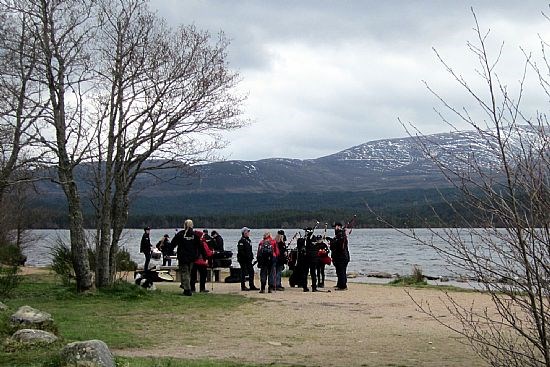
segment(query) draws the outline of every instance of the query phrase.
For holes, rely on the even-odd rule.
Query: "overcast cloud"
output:
[[[439,103],[425,88],[423,79],[451,102],[468,106],[469,102],[435,57],[432,46],[461,74],[475,82],[476,59],[467,52],[466,42],[475,40],[474,22],[470,7],[474,8],[482,28],[492,30],[489,37],[494,51],[504,42],[504,51],[499,67],[500,80],[514,88],[523,73],[523,57],[519,46],[538,55],[540,51],[539,35],[550,42],[550,23],[540,14],[549,8],[543,1],[375,1],[323,1],[319,0],[293,1],[152,0],[151,4],[171,25],[192,24],[215,33],[221,30],[232,40],[229,50],[230,67],[239,72],[242,78],[239,91],[249,94],[244,111],[253,124],[225,135],[230,144],[222,154],[228,159],[255,160],[274,157],[307,159],[327,155],[372,140],[407,136],[397,118],[405,122],[412,122],[426,133],[450,131],[433,110]],[[525,104],[529,110],[544,107],[547,102],[540,93],[528,89]]]

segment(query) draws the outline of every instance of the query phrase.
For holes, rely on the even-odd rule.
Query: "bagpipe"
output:
[[[327,265],[331,265],[332,261],[331,257],[329,255],[330,250],[326,242],[325,242],[327,238],[326,235],[327,230],[328,226],[328,223],[325,223],[324,228],[324,232],[320,242],[321,243],[317,242],[320,247],[317,253],[317,255],[319,258],[321,264]]]

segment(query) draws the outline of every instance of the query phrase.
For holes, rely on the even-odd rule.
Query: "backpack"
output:
[[[258,263],[261,265],[268,265],[271,263],[273,256],[273,248],[270,241],[266,239],[261,243],[260,248],[258,254]]]

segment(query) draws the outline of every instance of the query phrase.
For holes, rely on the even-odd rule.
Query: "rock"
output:
[[[50,344],[55,342],[58,338],[53,334],[47,331],[42,330],[28,329],[21,329],[17,331],[12,335],[12,340],[25,344]]]
[[[1,302],[0,303],[0,312],[8,310],[8,306]]]
[[[357,272],[349,272],[351,273],[347,273],[347,278],[357,278],[358,274]]]
[[[424,278],[428,280],[439,280],[440,278],[441,277],[437,276],[424,275]]]
[[[22,306],[10,317],[10,325],[13,330],[24,329],[37,329],[49,331],[56,333],[58,328],[54,325],[54,321],[50,314],[42,311],[37,310],[29,306]]]
[[[369,277],[380,278],[393,278],[393,275],[389,273],[385,272],[370,272],[365,276]]]
[[[102,340],[88,340],[90,341],[74,342],[66,345],[61,351],[61,367],[114,367],[116,366],[114,358],[107,345]]]

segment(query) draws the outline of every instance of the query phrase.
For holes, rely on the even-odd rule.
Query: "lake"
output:
[[[434,250],[422,245],[393,229],[354,229],[348,237],[351,260],[347,271],[358,275],[355,281],[366,281],[366,274],[373,272],[384,272],[403,275],[411,274],[413,265],[421,266],[424,274],[432,276],[452,276],[451,272],[446,265],[437,255]],[[68,230],[33,230],[28,233],[33,239],[24,249],[24,254],[28,257],[27,266],[47,266],[52,261],[48,250],[58,241],[68,242]],[[139,264],[143,264],[145,258],[139,252],[140,239],[143,233],[143,229],[129,229],[124,232],[121,244],[131,254],[131,258]],[[236,246],[241,234],[239,229],[216,229],[224,239],[225,249],[234,252],[233,266],[239,267],[236,258]],[[153,229],[151,231],[151,241],[154,245],[166,233],[172,238],[175,233],[175,229]],[[253,244],[259,243],[263,233],[268,230],[275,235],[278,229],[252,229],[251,236]],[[334,266],[327,266],[326,271],[327,276],[335,277]],[[293,229],[284,229],[289,240],[297,230]],[[430,232],[424,229],[415,231],[421,235],[429,236]],[[333,230],[327,230],[327,236],[333,236]],[[314,234],[322,234],[324,230],[317,230]],[[158,264],[162,262],[153,260],[151,264]],[[367,280],[373,281],[372,277]]]

